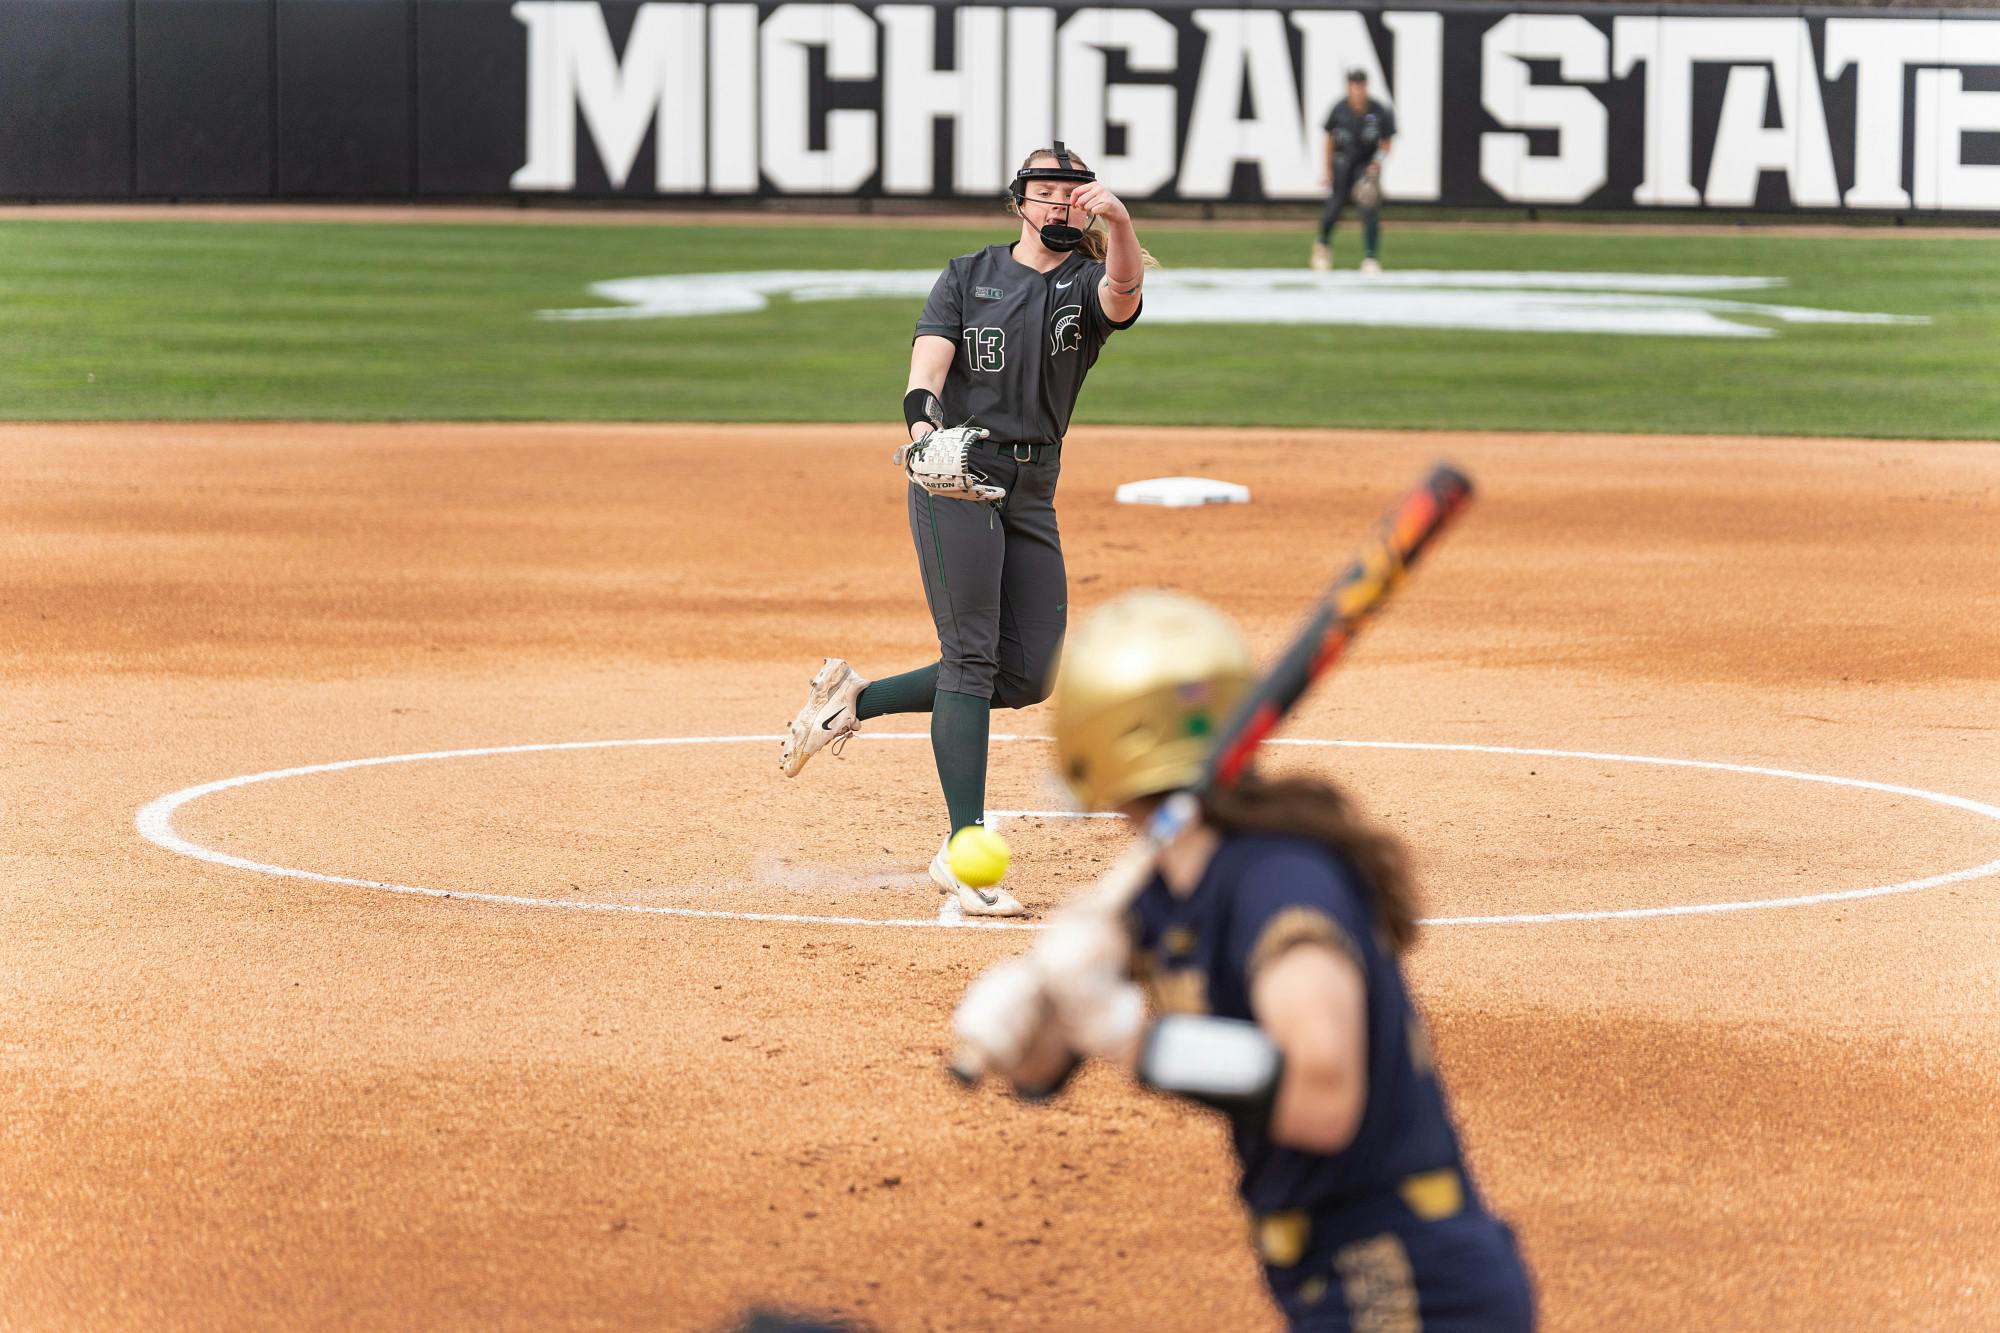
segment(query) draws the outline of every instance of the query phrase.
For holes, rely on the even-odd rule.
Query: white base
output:
[[[1117,487],[1115,499],[1122,504],[1147,504],[1168,507],[1193,507],[1212,504],[1247,503],[1251,494],[1246,486],[1207,478],[1174,476],[1130,482]]]

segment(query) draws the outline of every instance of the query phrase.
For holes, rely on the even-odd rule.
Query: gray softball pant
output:
[[[1009,493],[999,503],[937,498],[910,486],[908,511],[926,596],[940,643],[939,689],[992,700],[996,707],[1023,708],[1045,700],[1051,691],[1067,619],[1066,573],[1054,505],[1060,461],[1054,448],[1044,462],[1015,462],[1006,449],[981,446],[971,452],[975,468]]]

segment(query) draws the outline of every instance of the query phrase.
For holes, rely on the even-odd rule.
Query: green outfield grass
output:
[[[895,420],[917,302],[787,302],[753,315],[579,324],[536,321],[537,309],[590,305],[589,282],[668,272],[787,268],[928,268],[1006,234],[1001,220],[983,232],[882,222],[811,227],[353,224],[0,221],[0,419],[295,418],[299,419]],[[1777,275],[1790,285],[1753,301],[1930,316],[1930,326],[1788,326],[1768,341],[1356,329],[1140,325],[1117,339],[1092,376],[1079,421],[2000,438],[2000,239],[1954,239],[1883,232],[1799,238],[1736,230],[1677,235],[1398,231],[1390,220],[1384,258],[1395,268],[1543,269]],[[1307,233],[1233,230],[1154,230],[1146,241],[1168,266],[1292,266],[1302,261]]]

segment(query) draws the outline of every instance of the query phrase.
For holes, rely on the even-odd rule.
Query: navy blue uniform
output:
[[[1508,1227],[1487,1212],[1463,1163],[1420,1018],[1411,1005],[1399,966],[1374,929],[1369,892],[1349,863],[1322,843],[1294,836],[1227,834],[1193,894],[1177,899],[1157,877],[1134,904],[1135,969],[1159,1012],[1207,1014],[1254,1021],[1249,994],[1256,971],[1296,943],[1321,942],[1352,960],[1366,978],[1367,1098],[1357,1133],[1349,1146],[1331,1156],[1287,1148],[1239,1128],[1234,1145],[1242,1167],[1241,1188],[1271,1290],[1294,1329],[1307,1330],[1479,1330],[1485,1333],[1532,1328],[1532,1305],[1526,1276]]]

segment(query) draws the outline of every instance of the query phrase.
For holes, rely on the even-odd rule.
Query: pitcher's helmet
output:
[[[1022,165],[1008,189],[1017,209],[1027,202],[1026,190],[1029,183],[1038,180],[1062,181],[1080,184],[1096,181],[1095,173],[1085,168],[1066,148],[1062,141],[1056,140],[1051,150],[1038,150],[1025,160],[1031,164],[1038,157],[1053,156],[1056,164],[1041,166]],[[1048,223],[1039,229],[1040,239],[1051,250],[1062,252],[1075,250],[1082,242],[1083,230],[1065,223]]]

